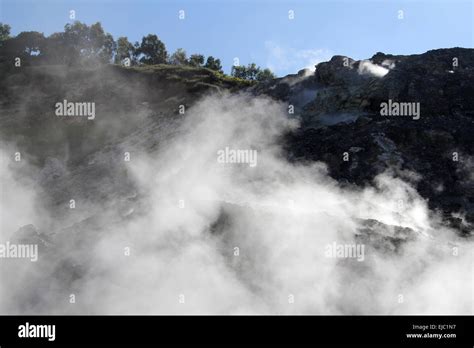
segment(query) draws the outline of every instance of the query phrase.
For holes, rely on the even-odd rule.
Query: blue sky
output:
[[[263,67],[268,67],[281,76],[329,59],[336,54],[346,55],[356,59],[369,58],[378,51],[395,54],[408,54],[421,53],[430,49],[459,46],[472,48],[474,41],[474,0],[431,0],[426,1],[368,0],[359,1],[339,0],[302,0],[298,1],[282,0],[200,0],[173,1],[153,0],[67,0],[0,0],[0,22],[11,24],[13,34],[33,30],[42,32],[46,35],[62,30],[65,24],[72,21],[69,17],[69,10],[75,10],[77,20],[90,24],[100,21],[107,32],[111,33],[116,40],[119,36],[127,36],[132,43],[148,33],[156,33],[171,53],[182,46],[188,54],[197,53],[214,56],[221,59],[225,71],[229,72],[235,57],[239,58],[240,65],[254,62]],[[178,17],[180,9],[185,11],[185,20]],[[294,11],[294,19],[289,19],[289,11]],[[399,10],[403,11],[403,19],[398,18]]]

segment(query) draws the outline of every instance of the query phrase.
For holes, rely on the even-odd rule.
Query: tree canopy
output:
[[[116,51],[114,59],[115,64],[123,64],[125,59],[127,58],[129,59],[131,64],[135,64],[136,62],[136,51],[135,46],[131,43],[129,41],[127,37],[119,37],[117,40],[117,44]]]
[[[204,62],[204,55],[200,54],[192,54],[189,59],[189,65],[196,67],[200,67],[203,66]]]
[[[209,56],[207,59],[205,66],[207,68],[218,72],[223,73],[222,67],[220,59],[217,59],[212,56]]]
[[[11,27],[7,24],[0,23],[0,45],[6,40],[10,37],[10,33]]]
[[[173,65],[188,65],[187,54],[185,50],[181,48],[178,48],[171,56],[169,60],[169,63]]]
[[[154,34],[148,34],[147,36],[143,37],[141,43],[136,52],[139,57],[139,62],[146,64],[166,64],[167,62],[168,54],[164,43]]]
[[[16,58],[20,58],[23,64],[53,64],[78,65],[107,64],[111,63],[129,65],[142,65],[169,64],[196,67],[202,67],[224,74],[220,59],[210,56],[206,58],[203,54],[195,53],[188,58],[186,52],[183,48],[178,48],[170,57],[165,45],[156,34],[149,34],[143,37],[140,42],[131,43],[127,37],[122,36],[115,41],[111,34],[105,32],[100,22],[90,25],[75,20],[75,22],[64,25],[64,31],[54,33],[46,38],[42,33],[33,31],[22,32],[16,36],[11,36],[11,29],[8,24],[0,23],[0,62],[8,62],[13,63]],[[276,77],[269,69],[262,69],[254,63],[244,66],[233,66],[231,75],[242,79],[256,81],[266,81]]]
[[[263,70],[254,63],[251,63],[246,66],[233,66],[232,68],[231,75],[235,77],[247,80],[255,81],[259,81],[261,82],[270,80],[276,77],[271,71],[271,70],[267,68]]]

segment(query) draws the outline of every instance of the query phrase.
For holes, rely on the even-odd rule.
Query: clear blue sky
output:
[[[69,10],[75,10],[77,20],[90,24],[100,21],[106,31],[112,34],[116,40],[120,36],[127,36],[132,43],[148,33],[155,33],[166,45],[169,53],[181,47],[189,54],[200,53],[220,58],[226,72],[230,71],[234,58],[238,57],[241,65],[254,62],[263,67],[269,67],[281,76],[329,59],[334,54],[346,55],[356,59],[368,58],[378,51],[395,54],[406,54],[421,53],[431,49],[459,46],[472,48],[474,28],[474,0],[430,0],[426,1],[372,0],[355,1],[343,0],[302,0],[298,1],[282,0],[204,0],[170,1],[156,0],[67,0],[0,0],[0,21],[11,25],[13,34],[23,31],[39,31],[47,35],[60,30],[69,22]],[[178,18],[179,10],[185,10],[185,20]],[[294,19],[289,19],[289,10],[294,10]],[[403,11],[404,19],[398,19],[399,10]]]

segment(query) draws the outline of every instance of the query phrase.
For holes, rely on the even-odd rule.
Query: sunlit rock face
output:
[[[265,89],[261,85],[259,91],[294,104],[303,126],[289,136],[288,146],[290,157],[294,160],[321,160],[329,165],[330,175],[339,180],[362,185],[369,182],[378,174],[390,168],[399,171],[410,170],[422,176],[415,184],[420,194],[427,199],[431,208],[443,212],[448,224],[459,227],[466,234],[471,230],[462,221],[474,222],[474,216],[472,174],[473,158],[472,121],[474,114],[474,54],[473,49],[453,48],[434,50],[419,55],[401,56],[378,53],[368,60],[358,61],[342,56],[335,56],[328,62],[318,64],[314,74],[290,86],[295,75],[276,81]],[[406,104],[418,103],[419,115],[405,116],[381,116],[381,105],[399,101]],[[301,91],[313,93],[313,98],[302,105],[297,101]],[[345,152],[351,154],[351,161],[340,161]],[[463,161],[457,161],[462,153]]]

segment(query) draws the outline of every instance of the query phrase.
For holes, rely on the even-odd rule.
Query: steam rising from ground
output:
[[[215,95],[204,99],[188,110],[179,127],[163,133],[164,145],[154,152],[134,148],[132,160],[127,165],[140,198],[124,213],[117,213],[113,204],[100,208],[93,224],[88,222],[56,235],[54,257],[42,254],[38,263],[23,266],[21,274],[2,268],[0,313],[123,313],[132,314],[187,313],[204,314],[223,313],[388,314],[411,313],[472,313],[472,242],[455,238],[455,232],[440,226],[438,218],[429,211],[426,203],[408,183],[387,174],[377,177],[373,186],[362,189],[344,189],[328,176],[324,163],[292,164],[286,160],[280,146],[282,135],[298,126],[296,121],[288,118],[285,105],[267,99],[245,96]],[[12,232],[27,221],[17,216],[36,218],[31,206],[35,191],[11,186],[14,180],[6,162],[2,162],[2,187],[10,186],[0,208],[9,213],[2,225]],[[259,162],[255,168],[247,164],[217,163],[217,151],[225,148],[257,150]],[[365,259],[327,257],[326,246],[334,242],[341,244],[365,244]],[[365,233],[362,219],[375,219],[385,224],[412,228],[402,236],[396,228],[378,225]],[[68,259],[80,269],[77,276],[57,272],[61,260]],[[64,233],[88,234],[94,237],[85,244],[68,243],[73,237]],[[75,295],[76,304],[69,303],[70,293]]]
[[[367,60],[365,61],[361,61],[358,70],[359,74],[366,74],[371,75],[377,77],[382,77],[386,75],[390,70],[387,68],[373,63]]]

